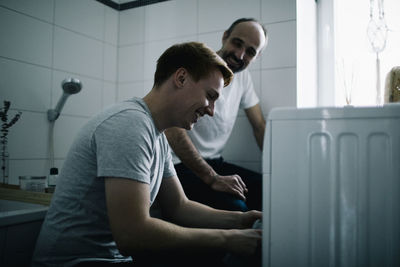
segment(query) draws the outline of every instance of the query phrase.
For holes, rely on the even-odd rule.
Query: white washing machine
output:
[[[400,104],[392,104],[381,107],[309,108],[304,109],[290,108],[280,108],[272,110],[267,121],[267,130],[264,141],[263,164],[263,267],[293,267],[300,266],[309,267],[400,266]]]

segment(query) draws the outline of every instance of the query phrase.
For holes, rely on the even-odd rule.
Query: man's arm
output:
[[[201,156],[192,142],[185,130],[181,128],[174,127],[166,130],[165,134],[171,147],[175,153],[185,165],[205,183],[210,186],[214,190],[233,194],[245,200],[245,194],[247,190],[246,186],[239,175],[219,176],[214,170]]]
[[[173,127],[165,130],[165,134],[171,147],[175,153],[186,166],[194,173],[203,180],[206,184],[211,185],[214,181],[217,174],[213,169],[201,156],[194,145],[186,132],[186,130],[178,127]]]
[[[145,255],[149,253],[167,253],[171,251],[179,251],[191,253],[195,252],[218,251],[228,251],[237,253],[252,254],[261,239],[261,232],[253,229],[239,230],[226,230],[182,227],[159,219],[150,217],[149,213],[150,203],[149,185],[128,179],[107,177],[105,181],[106,202],[111,230],[115,241],[122,254],[127,255]],[[163,185],[161,204],[166,197],[168,203],[163,203],[163,210],[167,204],[167,214],[172,214],[174,218],[188,222],[185,215],[179,215],[185,211],[199,219],[198,213],[202,214],[203,208],[188,208],[186,198],[183,193],[176,189],[177,178],[168,178],[174,179]],[[239,225],[242,217],[239,213],[222,215],[217,212],[207,211],[228,224]],[[179,194],[168,201],[166,194]],[[253,213],[252,219],[262,215]],[[208,218],[200,219],[204,223]]]
[[[190,227],[205,228],[230,229],[242,229],[251,227],[256,219],[261,219],[261,212],[257,211],[242,212],[236,211],[228,211],[215,209],[203,204],[190,200],[186,197],[182,187],[176,176],[163,180],[157,198],[162,210],[163,216],[176,223]]]
[[[245,112],[250,123],[251,124],[256,141],[260,149],[262,150],[265,130],[266,124],[261,108],[258,103],[256,105],[247,109],[245,109]]]

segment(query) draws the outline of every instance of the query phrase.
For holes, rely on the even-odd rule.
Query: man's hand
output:
[[[245,256],[251,256],[256,253],[257,249],[261,245],[262,231],[257,229],[247,229],[245,230],[227,230],[231,232],[230,233],[227,239],[227,250],[235,254]]]
[[[243,200],[246,200],[245,194],[249,191],[248,190],[245,184],[241,178],[240,176],[235,174],[236,175],[223,176],[219,175],[215,175],[212,180],[210,184],[211,188],[216,191],[224,192],[232,194],[238,197]]]
[[[252,210],[243,213],[242,216],[240,224],[240,228],[246,229],[244,228],[252,228],[254,223],[257,219],[262,219],[262,212],[256,210]]]

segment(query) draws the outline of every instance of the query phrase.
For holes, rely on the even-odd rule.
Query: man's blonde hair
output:
[[[217,69],[222,73],[224,81],[224,86],[227,86],[231,81],[233,77],[233,74],[223,59],[221,58],[213,51],[204,44],[197,42],[188,42],[186,43],[176,44],[167,49],[160,57],[157,62],[157,66],[154,78],[154,86],[157,87],[164,83],[178,68],[185,68],[194,80],[196,82],[203,78],[207,78],[213,70]]]

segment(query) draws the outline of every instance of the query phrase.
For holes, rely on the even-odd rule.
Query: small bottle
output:
[[[50,169],[50,174],[48,178],[48,186],[49,188],[53,188],[54,189],[56,185],[57,181],[58,173],[58,168],[54,168],[54,167]]]

